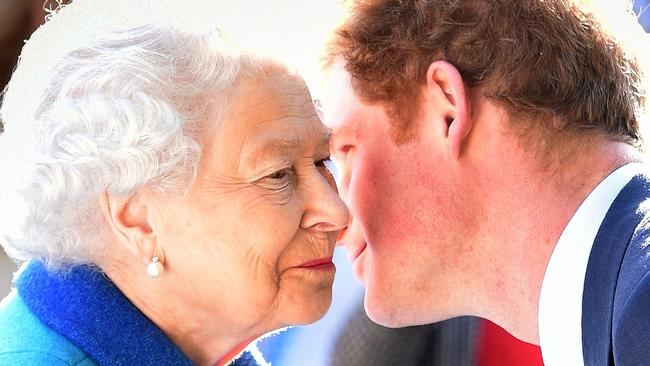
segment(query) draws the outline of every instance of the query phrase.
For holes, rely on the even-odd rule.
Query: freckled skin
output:
[[[457,209],[463,207],[462,196],[455,193],[453,184],[436,168],[440,150],[430,146],[431,142],[419,138],[399,146],[394,142],[391,122],[381,105],[365,103],[356,96],[349,82],[349,73],[335,68],[331,74],[329,88],[325,98],[324,123],[334,131],[331,145],[332,155],[340,170],[339,188],[342,198],[349,205],[352,221],[341,241],[352,257],[366,246],[353,265],[355,274],[366,287],[365,305],[368,315],[378,323],[389,326],[399,326],[429,323],[455,314],[446,313],[454,307],[448,302],[449,291],[460,280],[456,275],[461,272],[457,258],[463,258],[466,244],[460,234],[469,230],[459,222],[471,222],[471,218],[457,216],[464,214]],[[422,294],[438,294],[430,297]]]
[[[213,331],[240,342],[284,326],[313,322],[324,314],[330,303],[334,270],[315,271],[295,267],[310,260],[332,257],[337,233],[348,223],[348,212],[336,192],[332,176],[322,164],[322,160],[329,157],[329,133],[317,116],[307,89],[299,77],[276,71],[241,83],[237,88],[233,105],[223,120],[209,129],[211,134],[203,148],[197,180],[186,196],[160,196],[152,215],[159,245],[165,250],[165,276],[175,276],[178,292],[175,296],[186,299],[188,311],[205,320],[205,332]]]

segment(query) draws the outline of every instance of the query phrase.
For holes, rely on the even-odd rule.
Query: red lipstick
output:
[[[330,269],[334,267],[334,265],[332,261],[332,257],[327,257],[325,258],[321,258],[309,261],[297,266],[297,268],[301,268],[317,270],[323,270]]]

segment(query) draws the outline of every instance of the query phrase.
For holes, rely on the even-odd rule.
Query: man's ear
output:
[[[460,157],[462,145],[465,139],[469,134],[473,126],[471,115],[471,102],[460,74],[456,67],[445,61],[440,60],[432,62],[427,72],[426,92],[434,112],[437,116],[436,120],[444,124],[443,129],[449,150],[451,155],[457,159]]]
[[[158,247],[155,233],[150,222],[150,208],[139,191],[131,196],[114,196],[105,191],[99,196],[99,201],[102,211],[107,222],[119,243],[123,245],[145,265],[151,262],[153,255],[157,256],[162,263],[164,263],[164,255],[162,249]]]

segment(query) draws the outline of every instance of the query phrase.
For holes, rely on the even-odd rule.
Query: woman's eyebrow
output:
[[[329,146],[329,142],[330,142],[332,136],[332,132],[330,130],[326,130],[328,131],[323,132],[321,140],[319,144],[320,145],[325,145]]]
[[[290,149],[295,148],[300,148],[309,145],[310,141],[314,141],[318,136],[316,135],[314,139],[310,139],[308,135],[300,133],[296,133],[289,136],[275,136],[271,135],[263,138],[256,142],[254,151],[262,151],[271,148],[277,148],[277,147]],[[323,131],[320,135],[320,139],[315,146],[318,146],[328,144],[331,137],[331,131]],[[313,135],[310,132],[309,135]]]
[[[320,135],[318,142],[316,144],[310,143],[311,139],[304,134],[296,133],[289,136],[279,136],[272,134],[268,136],[256,138],[254,143],[249,143],[242,147],[239,166],[241,166],[244,162],[255,165],[261,160],[265,159],[281,150],[294,150],[301,149],[309,144],[317,148],[324,146],[329,146],[329,142],[331,135],[331,131],[323,131]]]

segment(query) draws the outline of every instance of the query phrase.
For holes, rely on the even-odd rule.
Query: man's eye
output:
[[[337,150],[340,152],[344,154],[348,153],[353,147],[353,145],[347,144],[342,146]]]

